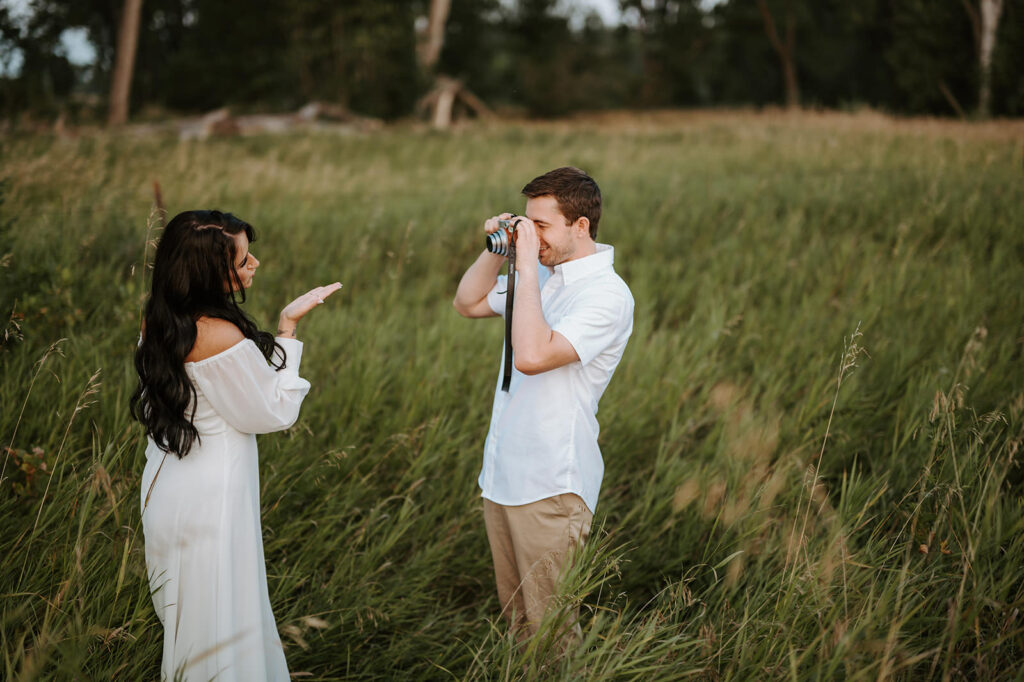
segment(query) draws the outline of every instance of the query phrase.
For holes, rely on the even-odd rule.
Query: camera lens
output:
[[[488,252],[500,255],[508,255],[509,237],[509,233],[506,225],[501,225],[498,230],[485,236],[485,247]],[[503,223],[507,223],[507,221],[500,221]]]

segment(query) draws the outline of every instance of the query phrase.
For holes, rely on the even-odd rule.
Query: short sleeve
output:
[[[492,311],[500,316],[504,317],[505,313],[507,286],[507,275],[499,275],[495,284],[487,295],[487,301]]]
[[[628,336],[632,328],[633,300],[627,293],[611,291],[604,289],[591,289],[583,293],[573,304],[569,312],[556,323],[553,330],[566,338],[576,351],[582,365],[587,365],[606,349]]]
[[[216,412],[240,432],[260,434],[286,429],[296,421],[303,400],[310,388],[310,383],[298,375],[303,344],[296,339],[278,338],[277,342],[286,352],[286,365],[278,372],[268,362],[252,340],[247,339],[217,355],[189,365],[196,389],[202,393]]]
[[[495,284],[487,295],[487,301],[492,311],[498,315],[504,317],[506,304],[507,292],[507,275],[499,275]],[[538,267],[538,285],[542,290],[551,276],[551,272],[549,268],[542,266]],[[517,277],[516,286],[518,292],[519,280]]]

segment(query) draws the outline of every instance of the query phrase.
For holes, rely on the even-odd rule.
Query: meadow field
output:
[[[339,280],[346,286],[302,325],[303,373],[314,386],[293,429],[259,438],[264,536],[271,601],[295,679],[888,680],[1024,680],[1024,369],[1024,124],[891,120],[876,114],[700,113],[602,116],[557,123],[476,125],[442,135],[404,124],[366,135],[310,134],[180,142],[174,137],[90,134],[75,139],[0,137],[0,583],[0,678],[7,680],[156,680],[162,636],[146,583],[139,491],[145,439],[127,408],[147,269],[162,218],[153,213],[153,181],[159,182],[168,214],[197,207],[229,210],[255,225],[260,268],[245,308],[269,329],[282,305],[314,285]],[[563,659],[549,656],[555,622],[527,646],[517,647],[501,623],[476,483],[501,351],[502,323],[459,318],[450,304],[460,275],[481,249],[483,219],[524,205],[518,190],[535,175],[571,163],[596,177],[606,200],[598,239],[616,246],[616,266],[636,298],[634,336],[599,408],[606,473],[591,542],[567,581],[565,599],[582,606],[584,642]]]

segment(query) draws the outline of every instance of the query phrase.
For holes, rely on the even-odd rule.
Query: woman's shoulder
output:
[[[195,344],[185,359],[186,362],[198,362],[222,353],[245,339],[244,333],[233,323],[219,318],[201,317],[196,321],[197,334]]]

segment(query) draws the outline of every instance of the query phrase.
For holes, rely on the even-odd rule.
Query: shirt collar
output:
[[[602,270],[612,268],[614,260],[614,249],[611,245],[598,243],[594,254],[581,258],[568,261],[553,267],[555,273],[561,273],[563,280],[566,285]]]

